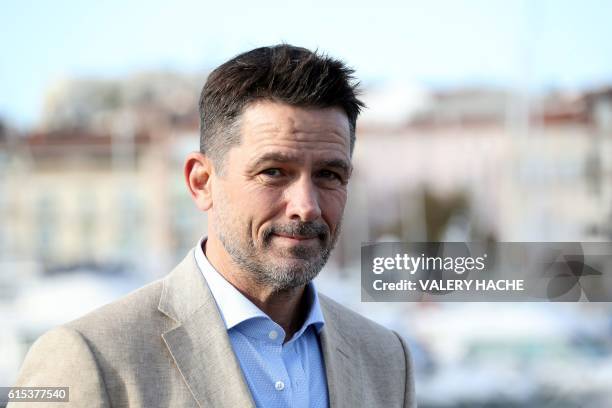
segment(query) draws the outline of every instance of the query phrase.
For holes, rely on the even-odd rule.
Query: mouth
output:
[[[301,241],[305,241],[318,239],[318,237],[316,236],[296,235],[289,235],[280,233],[273,233],[274,236],[290,240],[297,242]]]

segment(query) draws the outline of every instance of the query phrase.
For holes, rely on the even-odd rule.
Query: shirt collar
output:
[[[203,249],[207,236],[201,238],[198,244],[194,249],[195,260],[201,272],[206,280],[219,309],[227,330],[229,330],[245,321],[259,318],[271,320],[267,315],[247,298],[223,277],[212,265],[205,256]],[[313,325],[317,332],[320,332],[324,324],[324,320],[320,305],[318,295],[314,283],[310,282],[306,288],[306,295],[308,299],[309,308],[306,320],[300,329],[292,336],[292,340],[296,339],[304,333],[309,326]]]

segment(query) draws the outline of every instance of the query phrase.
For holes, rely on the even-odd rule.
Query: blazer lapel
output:
[[[240,367],[231,346],[227,331],[219,313],[213,297],[195,262],[193,250],[187,256],[165,280],[158,309],[177,322],[175,327],[161,335],[188,387],[199,406],[226,407],[255,407],[254,403]]]
[[[355,408],[363,405],[364,401],[362,397],[363,388],[361,375],[362,369],[357,349],[347,341],[338,325],[339,321],[337,315],[325,296],[320,295],[322,309],[325,321],[320,337],[327,378],[330,407],[334,408],[343,407]]]

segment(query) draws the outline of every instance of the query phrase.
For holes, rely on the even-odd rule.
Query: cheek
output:
[[[256,208],[258,212],[262,214],[269,213],[273,213],[276,208],[282,205],[283,197],[283,190],[278,188],[272,188],[265,186],[254,184],[256,185],[248,185],[242,190],[242,194],[236,198],[237,201],[242,203],[246,206]]]
[[[347,197],[346,190],[337,190],[339,191],[325,192],[321,193],[320,198],[320,203],[322,216],[333,232],[335,230],[342,217],[346,203]]]
[[[248,218],[251,225],[253,236],[257,237],[263,225],[276,218],[282,211],[282,189],[275,189],[259,185],[247,185],[242,191],[241,195],[234,198],[240,205],[242,216]]]

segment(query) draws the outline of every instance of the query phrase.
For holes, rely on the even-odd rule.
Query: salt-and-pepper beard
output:
[[[233,222],[234,218],[226,205],[218,205],[215,209],[215,227],[218,238],[231,258],[247,276],[260,285],[271,288],[277,292],[293,289],[306,284],[316,277],[327,261],[337,241],[340,230],[341,221],[338,224],[335,233],[331,236],[329,229],[323,222],[294,222],[284,225],[272,225],[263,232],[263,247],[258,250],[251,237],[251,225],[239,226]],[[278,262],[266,262],[263,255],[267,251],[271,251],[272,238],[275,233],[286,235],[296,235],[308,237],[316,237],[319,241],[321,248],[314,248],[298,246],[286,249],[286,256],[272,258]],[[297,265],[291,262],[292,259],[304,260]]]

